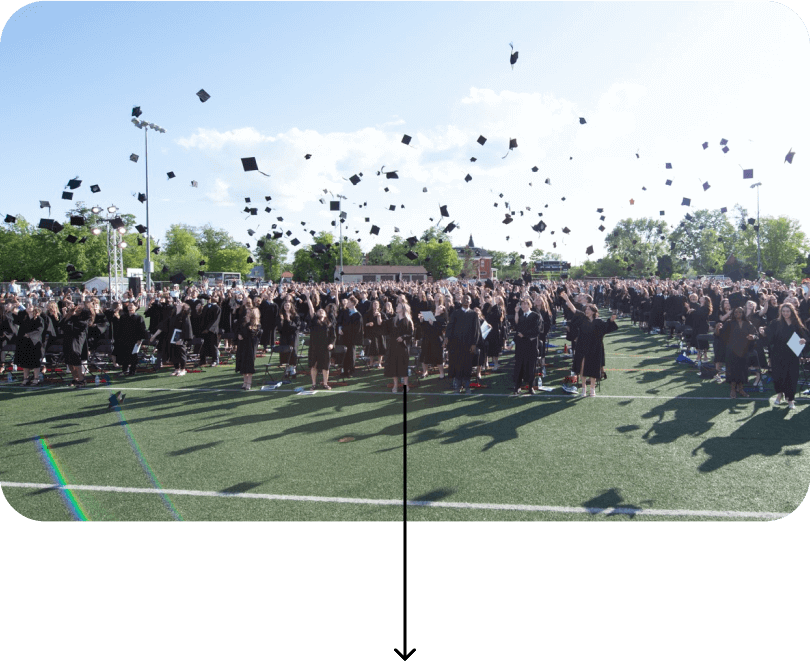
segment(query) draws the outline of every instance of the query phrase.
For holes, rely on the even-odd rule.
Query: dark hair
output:
[[[791,313],[792,320],[799,328],[805,329],[805,327],[798,315],[797,311],[793,305],[789,303],[783,303],[779,309],[779,319],[781,323],[785,323],[781,315],[781,310],[784,308],[788,308]]]

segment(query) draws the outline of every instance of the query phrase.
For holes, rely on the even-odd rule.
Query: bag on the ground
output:
[[[705,363],[700,366],[700,379],[712,379],[716,376],[718,372],[716,368],[709,364]]]

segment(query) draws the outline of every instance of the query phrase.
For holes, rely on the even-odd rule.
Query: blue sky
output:
[[[144,221],[145,208],[132,196],[145,191],[143,132],[129,123],[131,107],[140,105],[144,118],[168,129],[166,134],[150,135],[150,218],[153,236],[160,239],[171,223],[214,224],[247,241],[247,228],[269,231],[277,215],[306,245],[309,229],[329,229],[333,216],[318,199],[346,195],[347,235],[371,248],[368,217],[386,238],[398,226],[403,234],[419,233],[438,220],[438,207],[446,204],[459,229],[451,236],[457,245],[473,234],[478,245],[501,250],[522,249],[527,239],[576,263],[592,243],[599,257],[604,251],[596,208],[603,207],[608,231],[622,217],[661,216],[673,225],[683,217],[682,197],[691,198],[691,208],[732,208],[738,201],[755,214],[757,197],[748,185],[761,180],[761,212],[810,221],[803,183],[808,180],[806,111],[810,57],[807,28],[790,7],[770,3],[38,3],[20,8],[8,19],[0,39],[0,76],[7,101],[0,110],[3,149],[0,212],[40,218],[38,200],[49,200],[57,217],[73,205],[58,198],[69,178],[79,175],[84,182],[73,200],[115,205]],[[255,156],[269,177],[241,171],[240,157]],[[260,208],[258,217],[244,218],[245,196]],[[539,237],[530,229],[540,214],[550,228]],[[380,167],[399,170],[399,181],[376,176]],[[509,65],[510,41],[520,55],[513,70]],[[212,95],[204,104],[194,94],[202,87]],[[505,227],[506,201],[517,218]],[[754,181],[742,180],[742,168],[754,168]],[[346,179],[362,171],[363,181],[354,187]],[[792,166],[783,162],[790,147],[797,153]],[[264,195],[272,196],[270,214],[264,212]],[[405,133],[413,137],[410,148],[399,143]],[[504,160],[510,138],[519,142]],[[728,154],[721,153],[720,139],[728,139]],[[101,185],[101,194],[90,194],[90,184]],[[483,147],[475,142],[481,133],[489,139]]]

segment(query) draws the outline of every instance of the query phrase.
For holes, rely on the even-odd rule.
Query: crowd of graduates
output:
[[[501,368],[502,355],[513,350],[512,393],[535,393],[544,375],[549,332],[564,318],[566,344],[571,343],[573,360],[566,391],[592,397],[605,372],[604,335],[617,330],[616,318],[627,317],[645,333],[679,335],[707,362],[710,345],[714,353],[715,380],[731,384],[731,397],[748,396],[744,387],[753,368],[758,386],[768,369],[781,400],[793,407],[800,359],[787,345],[795,332],[802,345],[810,338],[806,329],[810,308],[807,286],[767,281],[729,283],[722,280],[650,280],[534,281],[528,275],[513,281],[376,282],[351,284],[295,283],[257,287],[202,283],[138,295],[129,292],[117,301],[74,290],[24,295],[12,288],[2,294],[1,352],[13,354],[12,363],[23,370],[23,385],[40,385],[48,352],[70,367],[73,387],[85,386],[88,357],[105,345],[124,377],[134,374],[145,347],[154,346],[157,366],[173,365],[173,376],[184,376],[192,347],[202,363],[219,364],[221,350],[235,350],[235,369],[243,378],[242,389],[250,390],[259,346],[278,354],[290,377],[299,369],[308,369],[312,387],[330,388],[330,369],[338,368],[342,379],[354,378],[359,351],[372,369],[383,369],[396,393],[415,368],[420,377],[448,378],[454,392],[469,393],[472,378]],[[600,319],[599,308],[611,310],[609,320]]]

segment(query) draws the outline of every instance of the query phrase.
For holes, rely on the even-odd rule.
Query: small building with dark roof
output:
[[[429,275],[424,266],[418,265],[414,266],[406,265],[360,265],[356,266],[343,266],[343,283],[377,282],[383,280],[390,280],[411,282],[412,281],[429,281]],[[340,267],[336,266],[334,277],[336,281],[340,281]]]
[[[497,277],[497,272],[493,273],[492,264],[492,255],[486,250],[475,245],[471,234],[467,246],[457,247],[453,247],[458,256],[463,263],[462,272],[467,278],[483,280]]]

